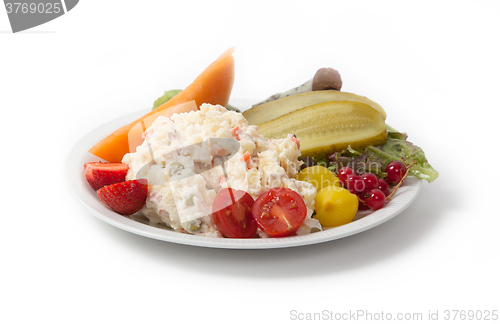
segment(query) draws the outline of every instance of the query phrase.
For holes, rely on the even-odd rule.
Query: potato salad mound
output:
[[[147,201],[140,213],[147,218],[152,225],[164,224],[176,231],[204,236],[223,237],[212,218],[212,206],[217,193],[228,187],[246,192],[255,200],[267,190],[278,187],[291,189],[300,195],[307,208],[307,217],[295,234],[302,235],[322,228],[319,222],[311,217],[317,192],[313,184],[295,179],[302,161],[297,160],[301,154],[298,145],[298,140],[292,135],[276,140],[269,140],[258,134],[258,126],[249,125],[243,115],[218,105],[203,104],[198,111],[173,115],[169,118],[159,117],[143,134],[144,142],[137,148],[135,153],[127,153],[121,161],[129,166],[126,180],[146,178],[149,185]],[[214,139],[234,139],[217,142],[219,152],[234,152],[222,165],[214,164],[214,145],[207,149],[207,143],[213,143]],[[256,237],[268,237],[263,231],[258,228]]]

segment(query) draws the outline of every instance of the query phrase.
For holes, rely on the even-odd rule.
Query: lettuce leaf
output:
[[[366,149],[382,159],[385,165],[392,161],[397,160],[408,163],[414,160],[418,162],[410,168],[410,173],[419,178],[428,181],[429,183],[435,180],[439,176],[439,172],[437,171],[429,164],[424,152],[420,147],[406,140],[406,133],[401,138],[401,133],[392,134],[390,131],[386,143],[377,147],[371,146],[367,147]]]
[[[410,173],[417,177],[430,183],[440,175],[428,162],[424,152],[421,148],[412,143],[407,140],[407,134],[398,132],[392,128],[388,128],[388,133],[387,140],[384,144],[377,146],[369,146],[362,150],[357,151],[349,147],[341,152],[335,152],[330,155],[325,155],[313,158],[315,163],[328,167],[332,172],[337,173],[340,168],[346,166],[350,167],[357,173],[371,172],[382,178],[386,177],[385,169],[388,163],[397,160],[408,163],[414,160],[417,162],[410,169]]]
[[[154,102],[152,110],[156,109],[157,108],[169,100],[182,91],[183,90],[175,89],[173,90],[165,91],[163,96],[160,97]]]
[[[359,151],[357,151],[348,146],[349,147],[341,152],[336,152],[329,156],[330,164],[328,168],[333,172],[336,173],[343,167],[351,167],[356,173],[361,174],[367,172],[373,173],[381,178],[385,178],[388,175],[384,172],[385,168],[385,160],[369,151],[366,149]]]
[[[174,89],[174,90],[165,91],[163,96],[159,97],[153,104],[153,106],[152,110],[156,109],[157,108],[169,100],[182,91],[183,90],[178,89]],[[228,104],[226,107],[226,109],[238,112],[242,112],[237,108]]]

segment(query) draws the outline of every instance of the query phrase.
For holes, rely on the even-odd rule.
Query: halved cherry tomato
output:
[[[273,237],[282,237],[291,235],[295,233],[301,225],[305,219],[307,214],[307,209],[305,203],[298,193],[290,189],[277,187],[267,191],[257,198],[252,209],[252,214],[258,225],[265,233]]]
[[[252,215],[252,208],[254,201],[250,195],[244,191],[226,188],[220,191],[215,197],[212,208],[212,214],[214,222],[222,235],[228,238],[250,238],[256,235],[257,225]]]

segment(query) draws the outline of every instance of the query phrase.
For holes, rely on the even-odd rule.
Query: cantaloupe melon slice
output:
[[[125,154],[131,152],[129,142],[135,144],[140,141],[135,137],[143,135],[136,131],[132,132],[129,140],[129,133],[133,126],[139,123],[146,118],[165,110],[169,110],[174,106],[194,100],[198,108],[204,103],[227,105],[231,92],[234,80],[234,59],[233,54],[235,48],[231,48],[224,53],[215,61],[211,64],[186,88],[167,102],[131,123],[120,128],[102,140],[88,151],[102,159],[112,162],[120,162]]]

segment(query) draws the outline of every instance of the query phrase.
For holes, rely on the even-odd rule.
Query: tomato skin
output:
[[[252,214],[259,227],[267,234],[273,237],[284,237],[294,234],[302,224],[307,215],[307,209],[305,203],[298,193],[290,189],[278,187],[269,190],[260,195],[256,200],[252,209]]]
[[[228,238],[250,238],[256,235],[257,225],[252,215],[252,208],[254,204],[253,198],[245,191],[227,188],[221,190],[215,197],[212,207],[212,216],[215,224],[222,235]]]

